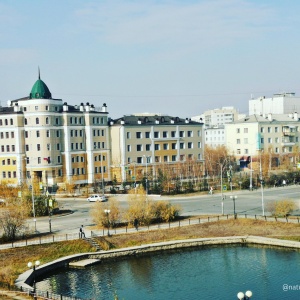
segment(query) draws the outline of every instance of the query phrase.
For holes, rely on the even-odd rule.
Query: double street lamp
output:
[[[107,218],[107,235],[109,236],[110,235],[109,231],[110,223],[109,217],[110,211],[109,209],[104,209],[104,213],[106,214]]]
[[[36,298],[35,294],[36,292],[36,268],[40,265],[40,261],[39,260],[35,261],[35,263],[29,262],[28,261],[27,267],[28,265],[28,268],[33,270],[33,295],[35,300]]]
[[[237,295],[237,298],[241,300],[246,300],[251,298],[252,296],[252,292],[248,290],[248,291],[245,292],[245,295],[243,292],[239,292]]]

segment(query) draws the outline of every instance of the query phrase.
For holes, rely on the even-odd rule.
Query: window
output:
[[[46,112],[47,111],[49,110],[49,106],[47,104],[45,107]]]
[[[41,148],[40,144],[37,144],[37,151],[40,151],[41,149]]]
[[[60,131],[58,129],[56,132],[56,137],[60,137]]]
[[[279,153],[279,148],[277,146],[275,149],[275,153]]]
[[[40,131],[36,131],[36,137],[38,137],[39,139],[40,135]]]
[[[246,150],[245,148],[244,153],[244,154],[248,154],[249,153],[247,148]]]
[[[188,131],[187,133],[188,137],[193,137],[193,131]]]
[[[0,135],[1,137],[2,140],[4,137],[4,133],[2,131]]]
[[[160,144],[155,144],[155,150],[160,150]]]
[[[142,145],[138,144],[137,147],[137,151],[142,151]]]
[[[168,132],[167,131],[163,131],[163,138],[167,138],[168,136]]]
[[[180,161],[185,161],[185,156],[186,155],[182,154],[180,156]]]
[[[176,143],[172,143],[171,147],[172,145],[172,150],[178,149],[177,148],[176,146],[178,145]]]
[[[142,162],[142,157],[137,157],[137,163],[141,164]]]
[[[237,154],[241,154],[241,150],[239,149],[237,149]]]
[[[13,125],[13,119],[10,119],[10,125]]]
[[[264,133],[264,127],[261,127],[261,133]]]
[[[8,123],[8,120],[6,118],[5,120],[5,124],[7,127]]]
[[[168,150],[169,146],[168,143],[164,143],[163,145],[163,149],[166,150]]]
[[[201,148],[201,142],[198,142],[198,148]]]
[[[279,143],[279,138],[277,136],[275,139],[275,143]]]
[[[2,174],[2,178],[6,178],[6,172],[3,171]]]
[[[268,143],[272,143],[272,138],[268,138]]]
[[[29,145],[27,143],[25,146],[25,151],[29,151]]]
[[[136,137],[137,139],[141,139],[142,135],[141,132],[136,132]]]
[[[8,140],[9,136],[9,132],[6,132],[6,137]]]
[[[129,132],[128,131],[126,135],[128,140],[129,139],[131,138],[131,133]]]
[[[261,138],[261,144],[265,143],[264,142],[264,138]]]
[[[59,118],[56,118],[55,121],[56,125],[59,125]]]
[[[244,128],[244,133],[248,133],[248,128]]]
[[[185,147],[184,148],[184,143],[182,141],[180,144],[180,149],[184,149]]]
[[[240,144],[240,139],[237,139],[236,142],[238,144]]]
[[[160,156],[155,156],[155,162],[160,162]]]
[[[6,146],[7,152],[10,152],[10,146],[8,145]]]
[[[176,161],[176,155],[172,155],[172,160],[173,162]]]
[[[201,135],[201,131],[199,129],[197,132],[198,137],[202,136]]]
[[[25,131],[25,138],[28,138],[28,131]]]
[[[188,148],[191,149],[193,148],[193,143],[192,142],[188,142]]]
[[[38,106],[35,106],[35,111],[38,111]]]
[[[237,128],[236,131],[236,133],[240,133],[240,128]]]
[[[5,152],[5,150],[3,149],[5,149],[3,144],[1,147],[1,152]]]
[[[276,128],[274,129],[276,134],[278,131],[278,127],[274,127]]]
[[[5,165],[5,160],[2,160],[2,165]]]
[[[3,122],[1,118],[0,120],[0,126],[4,125],[3,124]]]
[[[145,138],[150,138],[150,132],[145,132]]]
[[[271,133],[272,132],[271,127],[268,127],[268,133]]]
[[[41,164],[41,157],[38,157],[38,164]]]
[[[36,118],[36,124],[39,124],[39,118]]]
[[[57,156],[57,162],[60,163],[61,163],[61,156]]]
[[[154,138],[159,138],[159,133],[160,132],[156,131],[154,133]]]
[[[164,162],[168,162],[168,156],[164,156]]]
[[[56,147],[58,151],[59,149],[60,151],[60,144],[58,142],[56,146],[58,147]],[[78,149],[78,143],[76,143],[76,149]]]
[[[27,125],[27,118],[25,118],[24,121],[24,125]]]
[[[176,137],[176,131],[171,131],[171,136],[172,138]]]
[[[184,131],[180,131],[179,134],[180,137],[184,137]]]
[[[151,144],[146,144],[146,151],[150,151],[151,149]]]

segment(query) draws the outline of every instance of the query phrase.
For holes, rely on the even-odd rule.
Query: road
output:
[[[71,210],[72,214],[58,215],[51,216],[51,229],[53,233],[61,234],[68,233],[77,233],[81,224],[85,227],[92,226],[93,224],[90,214],[91,209],[95,204],[87,202],[85,198],[56,198],[59,203],[61,209],[67,210]],[[181,215],[188,216],[208,214],[222,214],[222,200],[221,193],[217,193],[212,195],[198,195],[186,197],[187,196],[152,196],[153,201],[162,200],[169,200],[172,204],[181,206]],[[235,212],[238,214],[262,215],[262,194],[261,189],[253,191],[235,191],[231,194],[230,190],[224,194],[224,214],[233,214],[234,210],[234,202],[230,196],[232,195],[236,196],[235,205]],[[295,201],[298,209],[297,213],[300,214],[300,185],[293,186],[264,189],[263,194],[263,199],[265,210],[265,214],[268,214],[267,209],[267,203],[278,200],[290,199]],[[42,217],[37,219],[36,227],[38,232],[49,232],[49,217]],[[122,208],[127,208],[127,195],[119,195],[116,198]],[[32,218],[28,222],[30,228],[34,229],[34,223]]]

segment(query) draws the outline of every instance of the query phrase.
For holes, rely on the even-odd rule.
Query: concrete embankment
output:
[[[262,245],[272,247],[281,247],[300,250],[300,242],[276,239],[254,236],[234,236],[232,237],[204,238],[172,241],[156,243],[121,249],[79,254],[65,257],[40,266],[35,272],[35,276],[37,277],[54,269],[70,265],[70,263],[78,262],[77,264],[82,267],[94,263],[98,263],[102,261],[133,256],[138,256],[155,252],[185,248],[190,248],[206,246],[223,245],[232,245],[236,244],[245,245],[252,245],[250,244]],[[33,281],[33,275],[32,270],[29,270],[19,276],[16,282],[16,285],[27,289],[31,289],[30,285]]]

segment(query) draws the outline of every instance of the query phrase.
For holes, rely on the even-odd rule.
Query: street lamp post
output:
[[[146,162],[146,180],[145,178],[146,186],[146,202],[148,199],[148,158],[150,158],[150,156],[143,155],[144,158],[145,156]]]
[[[235,205],[235,201],[237,198],[237,196],[235,195],[230,196],[231,199],[233,199],[233,205],[234,217],[236,220],[236,214]]]
[[[40,265],[40,261],[38,260],[36,261],[34,262],[36,263],[28,262],[27,266],[31,269],[32,267],[33,273],[33,294],[35,300],[36,298],[36,294],[35,296],[36,290],[36,268]]]
[[[250,183],[249,188],[251,192],[253,190],[252,179],[252,171],[253,173],[252,166],[252,156],[250,156]]]
[[[260,175],[261,191],[262,207],[262,215],[265,216],[264,203],[264,195],[263,184],[264,184],[262,172],[262,159],[261,154],[262,154],[260,151]]]
[[[106,214],[107,218],[107,235],[110,236],[109,229],[110,225],[109,216],[110,210],[109,209],[105,209],[104,212]]]
[[[36,223],[37,219],[36,221],[35,206],[34,191],[34,185],[33,174],[32,177],[32,199],[33,215],[35,227],[35,234],[37,231]]]
[[[224,215],[224,201],[223,186],[223,174],[222,176],[223,170],[223,164],[220,164],[221,170],[221,177],[220,175],[221,179],[221,189],[222,205],[222,215]]]
[[[252,292],[248,290],[248,291],[245,292],[245,295],[243,292],[239,292],[237,295],[237,298],[241,300],[246,300],[251,298],[252,296]]]

